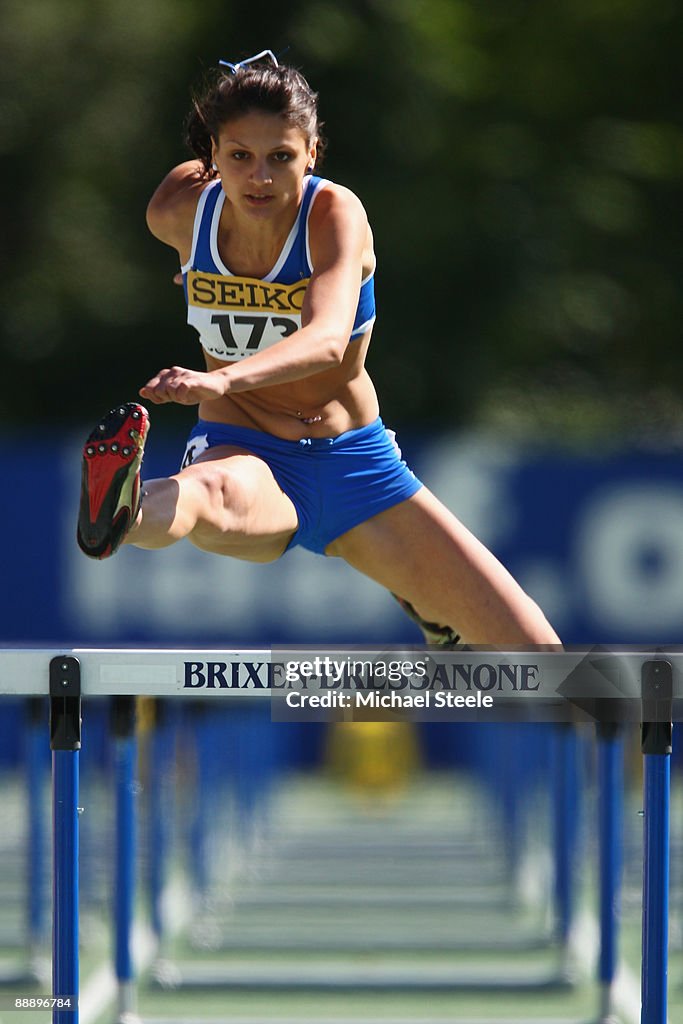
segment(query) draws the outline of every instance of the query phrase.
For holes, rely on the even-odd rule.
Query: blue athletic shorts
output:
[[[203,452],[218,445],[236,446],[262,458],[270,468],[277,483],[294,504],[298,518],[298,528],[287,548],[299,545],[321,555],[333,540],[369,518],[415,494],[423,486],[403,460],[394,435],[379,418],[367,426],[346,432],[334,438],[307,438],[297,441],[286,440],[253,429],[200,420],[190,434],[182,467],[189,465]]]

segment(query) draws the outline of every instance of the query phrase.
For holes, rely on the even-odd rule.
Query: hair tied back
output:
[[[224,66],[230,69],[232,74],[236,74],[243,66],[254,62],[262,58],[270,58],[275,66],[279,66],[278,61],[272,50],[268,49],[235,63],[224,60],[219,60],[219,66]]]

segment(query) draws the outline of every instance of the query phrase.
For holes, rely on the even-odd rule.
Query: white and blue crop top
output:
[[[294,224],[273,269],[263,279],[235,276],[224,264],[218,250],[218,234],[221,212],[226,198],[219,180],[211,183],[201,193],[196,211],[190,260],[181,268],[188,308],[188,323],[198,331],[202,347],[209,354],[221,360],[232,361],[240,360],[272,345],[301,327],[301,314],[306,288],[313,270],[308,237],[308,216],[315,197],[328,181],[308,174],[304,179],[303,198]],[[359,299],[350,340],[360,337],[375,320],[374,272],[361,282]]]

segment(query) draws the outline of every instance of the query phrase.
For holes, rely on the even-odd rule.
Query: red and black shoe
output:
[[[81,493],[77,533],[79,548],[90,557],[103,560],[115,553],[137,517],[140,506],[140,470],[149,423],[148,411],[138,403],[124,403],[107,414],[89,436],[83,450]]]

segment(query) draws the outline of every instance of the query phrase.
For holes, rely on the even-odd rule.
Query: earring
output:
[[[214,161],[212,164],[212,170],[217,171],[218,169],[217,165]]]

